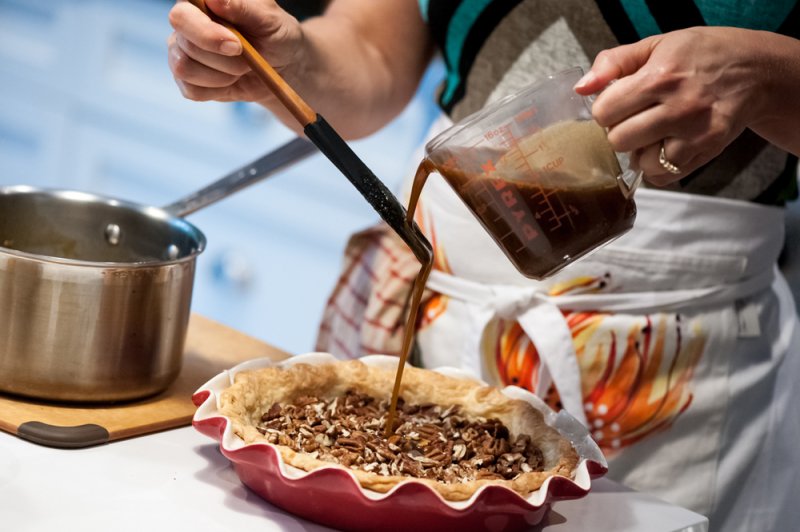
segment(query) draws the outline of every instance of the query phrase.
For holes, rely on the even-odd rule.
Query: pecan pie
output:
[[[284,368],[268,368],[237,373],[234,384],[221,394],[219,411],[231,420],[233,431],[247,443],[264,442],[276,445],[286,463],[306,471],[334,463],[350,469],[364,488],[384,493],[400,482],[413,478],[430,486],[448,500],[466,500],[482,485],[497,483],[525,495],[539,488],[546,478],[555,475],[571,477],[579,459],[570,442],[545,423],[541,412],[524,401],[511,399],[497,389],[468,380],[451,378],[436,372],[409,367],[405,371],[397,417],[392,435],[386,439],[384,432],[394,371],[366,365],[357,360],[323,365],[298,364]]]

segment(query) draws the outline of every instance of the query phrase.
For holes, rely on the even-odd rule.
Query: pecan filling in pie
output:
[[[386,439],[384,430],[395,370],[366,365],[356,360],[320,365],[297,364],[282,368],[273,367],[237,373],[234,383],[219,396],[219,411],[230,420],[233,431],[247,443],[263,442],[275,445],[285,463],[306,471],[333,465],[347,468],[364,488],[384,493],[409,478],[427,484],[448,500],[466,500],[484,485],[502,485],[525,495],[539,488],[546,479],[555,475],[572,478],[579,458],[571,443],[545,422],[541,412],[526,402],[509,398],[499,390],[470,380],[451,378],[433,371],[407,367],[403,380],[394,432]]]
[[[292,404],[275,403],[262,416],[257,428],[270,443],[284,445],[296,451],[304,451],[317,458],[385,476],[404,475],[448,482],[460,482],[479,479],[513,479],[522,473],[543,470],[543,454],[524,433],[511,438],[508,428],[498,419],[466,418],[458,405],[442,406],[430,404],[416,405],[399,402],[398,423],[393,435],[386,439],[384,433],[389,401],[379,401],[365,394],[349,390],[343,396],[327,400],[311,396],[298,397]]]

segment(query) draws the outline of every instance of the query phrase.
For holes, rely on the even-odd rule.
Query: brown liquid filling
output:
[[[574,188],[559,188],[558,184],[575,178],[570,175],[554,171],[537,173],[536,179],[517,181],[513,179],[479,177],[450,169],[439,169],[440,173],[453,187],[520,273],[530,278],[541,280],[597,246],[625,232],[632,226],[636,213],[634,201],[624,198],[615,181],[611,179]]]
[[[400,358],[396,374],[385,430],[385,437],[390,437],[394,431],[398,400],[404,367],[407,361],[413,342],[417,317],[425,285],[433,265],[433,259],[432,254],[428,261],[423,263],[414,281],[411,293]],[[413,219],[419,197],[429,174],[435,169],[426,159],[418,167],[413,184],[407,210],[406,221],[407,228],[413,227]]]

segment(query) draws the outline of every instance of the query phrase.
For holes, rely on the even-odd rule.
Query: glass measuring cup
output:
[[[636,214],[633,193],[641,179],[641,173],[631,169],[627,155],[615,153],[607,139],[606,131],[591,118],[591,100],[574,92],[573,87],[583,74],[582,68],[574,68],[549,77],[534,85],[489,105],[438,135],[426,145],[426,157],[421,166],[428,173],[436,171],[442,175],[522,274],[533,279],[544,279],[590,251],[622,234],[632,227]]]

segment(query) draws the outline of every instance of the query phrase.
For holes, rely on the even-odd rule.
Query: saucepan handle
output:
[[[220,200],[240,190],[258,182],[316,152],[314,144],[304,138],[298,137],[256,160],[236,170],[214,182],[206,187],[164,207],[164,210],[175,216],[183,217]]]

